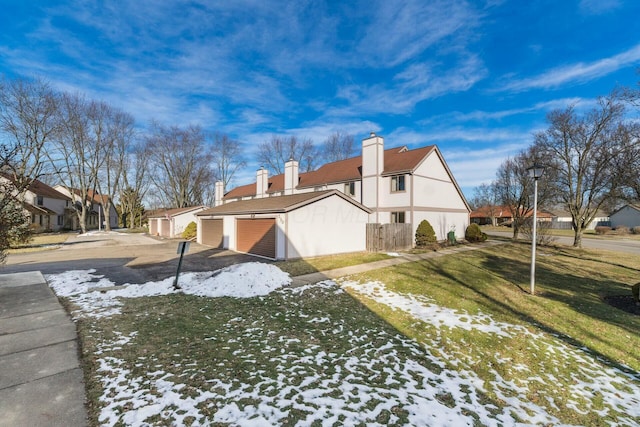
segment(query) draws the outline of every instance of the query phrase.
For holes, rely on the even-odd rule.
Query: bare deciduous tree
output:
[[[350,134],[346,134],[339,131],[336,131],[326,139],[322,146],[322,153],[326,162],[333,162],[346,159],[352,157],[354,154],[355,149],[354,136]]]
[[[44,172],[47,144],[51,142],[58,129],[57,113],[57,95],[45,81],[39,79],[33,80],[15,79],[17,80],[3,80],[0,84],[0,129],[5,136],[0,153],[0,162],[3,171],[11,176],[17,191],[20,195],[35,179],[39,179]]]
[[[151,183],[148,171],[149,167],[148,161],[149,155],[149,150],[143,140],[135,144],[129,154],[125,159],[126,163],[125,172],[123,176],[123,185],[120,194],[120,199],[121,215],[126,222],[125,226],[135,226],[135,219],[139,220],[138,225],[142,227],[142,211],[138,216],[139,206],[146,195],[150,187]]]
[[[103,114],[105,106],[100,103],[88,101],[82,95],[65,93],[61,96],[59,112],[60,130],[54,149],[48,153],[56,174],[72,199],[76,201],[73,205],[83,234],[87,231],[87,218],[93,206],[93,196],[97,188],[99,171],[103,165],[105,160],[102,147],[104,132],[103,123],[99,117]]]
[[[270,140],[259,144],[257,160],[273,173],[278,174],[284,173],[284,164],[291,159],[298,161],[301,172],[308,172],[314,169],[317,159],[317,150],[310,139],[299,139],[294,136],[285,137],[281,136],[273,136]]]
[[[226,134],[216,133],[211,144],[211,148],[213,163],[213,173],[217,181],[222,181],[226,189],[237,171],[246,165],[239,142],[228,137]]]
[[[498,205],[495,183],[488,184],[484,183],[474,188],[474,193],[472,197],[469,201],[470,204],[473,209],[477,209],[484,206],[494,207],[497,203]]]
[[[585,114],[579,115],[573,107],[551,112],[548,116],[549,127],[546,131],[538,133],[535,138],[536,146],[550,158],[555,159],[550,165],[560,190],[559,199],[571,214],[574,233],[574,247],[581,247],[582,234],[592,221],[598,211],[608,200],[617,195],[622,182],[624,165],[616,165],[615,160],[627,150],[632,142],[628,138],[623,119],[624,107],[615,93],[610,96],[599,98],[597,106]]]
[[[165,127],[157,123],[152,123],[151,132],[146,138],[150,171],[150,177],[157,195],[166,207],[177,208],[203,204],[206,187],[212,185],[213,175],[211,168],[211,154],[207,152],[203,130],[197,126],[189,126],[184,129],[176,126]]]
[[[504,161],[497,170],[494,184],[498,201],[509,208],[512,218],[513,239],[517,239],[523,224],[533,211],[533,193],[534,185],[533,180],[530,176],[527,169],[536,163],[546,165],[550,160],[533,146]],[[546,179],[553,172],[545,172],[545,179],[539,180],[538,203],[539,209],[553,199],[555,192],[554,179]]]
[[[104,211],[105,230],[111,231],[110,218],[110,212],[113,201],[120,188],[127,164],[127,158],[133,137],[134,131],[134,120],[131,115],[106,106],[108,107],[101,110],[105,113],[106,127],[103,138],[98,144],[102,149],[104,158],[104,162],[101,169],[97,187],[100,193],[99,199]]]

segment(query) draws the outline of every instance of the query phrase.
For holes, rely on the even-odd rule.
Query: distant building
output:
[[[67,225],[73,213],[71,207],[71,199],[67,196],[44,183],[38,180],[33,180],[25,191],[21,196],[25,213],[30,219],[31,229],[35,232],[43,232],[58,231],[64,229],[69,229]],[[13,182],[11,175],[4,173],[0,173],[0,180],[6,182]]]

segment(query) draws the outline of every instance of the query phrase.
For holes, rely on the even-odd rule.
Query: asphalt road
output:
[[[640,255],[640,240],[632,239],[596,237],[598,238],[587,237],[583,235],[582,242],[583,248],[621,252],[622,252]],[[574,241],[573,237],[568,237],[554,236],[556,245],[557,244],[572,246]],[[491,236],[511,238],[513,234],[512,231],[505,232],[499,231],[491,231],[486,233]]]

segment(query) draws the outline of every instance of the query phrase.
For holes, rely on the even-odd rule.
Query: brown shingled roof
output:
[[[326,164],[314,171],[299,174],[299,181],[298,188],[307,188],[327,184],[351,181],[361,179],[362,173],[362,156],[358,156]],[[392,148],[384,150],[384,175],[402,172],[413,171],[434,148],[434,144],[426,147],[410,150],[405,146]],[[224,199],[228,200],[240,197],[252,196],[256,194],[256,183],[236,187],[224,195]],[[284,191],[284,173],[269,177],[268,193]]]
[[[174,216],[186,213],[207,207],[202,205],[201,205],[199,206],[186,207],[182,208],[164,209],[159,210],[148,216],[148,218],[164,218],[168,215],[169,217]]]
[[[43,196],[49,198],[63,200],[71,200],[70,198],[46,184],[36,179],[29,185],[28,190],[37,195]],[[13,176],[9,174],[4,172],[0,172],[0,176],[5,178],[12,182],[14,182]]]
[[[23,208],[27,211],[32,214],[43,215],[57,215],[57,212],[43,206],[38,206],[32,205],[28,203],[23,203]]]
[[[226,215],[256,213],[282,213],[290,211],[330,196],[335,195],[370,213],[369,209],[342,193],[336,190],[327,190],[324,191],[301,193],[291,195],[261,198],[231,202],[205,210],[196,214],[196,216],[221,215]]]

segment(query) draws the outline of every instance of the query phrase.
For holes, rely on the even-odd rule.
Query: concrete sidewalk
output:
[[[297,276],[292,278],[292,286],[300,286],[319,282],[325,280],[335,279],[350,275],[401,264],[439,257],[472,250],[480,249],[505,243],[501,241],[487,241],[480,244],[459,245],[436,251],[417,254],[409,254],[401,253],[396,257],[379,261],[345,267],[336,269]]]
[[[0,426],[86,426],[88,422],[84,405],[85,395],[83,376],[78,357],[77,335],[75,325],[70,319],[39,271],[0,275]]]

